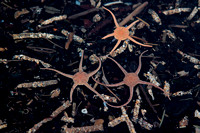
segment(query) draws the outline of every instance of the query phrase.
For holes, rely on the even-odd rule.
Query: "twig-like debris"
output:
[[[114,57],[115,57],[120,54],[124,52],[127,48],[128,45],[131,45],[126,41],[124,41],[122,46],[121,46],[117,49],[114,51],[113,52],[111,56]],[[98,61],[95,57],[95,54],[94,54],[90,56],[89,59],[91,62],[91,64],[95,64],[99,62]],[[102,62],[103,62],[107,59],[108,55],[104,55],[106,56],[101,56],[100,58]]]
[[[77,127],[73,128],[75,127],[70,128],[69,129],[66,125],[61,128],[63,128],[62,133],[86,133],[98,131],[104,131],[103,124],[99,124],[99,125],[88,126],[82,127]]]
[[[67,18],[67,15],[59,15],[61,16],[56,16],[46,20],[41,23],[41,25],[38,25],[39,27],[43,25],[47,25],[55,21],[59,21],[64,20]]]
[[[6,128],[7,126],[7,124],[0,124],[0,129]]]
[[[149,123],[142,118],[140,118],[138,122],[140,125],[142,127],[148,130],[151,130],[153,127],[153,125]]]
[[[163,90],[165,91],[164,95],[166,96],[164,97],[167,97],[171,100],[169,96],[170,96],[170,84],[166,81],[164,82],[164,86]]]
[[[164,120],[165,116],[166,109],[165,111],[164,109],[163,113],[160,124],[159,125],[160,128]]]
[[[120,4],[124,3],[120,0],[119,1],[109,2],[104,4],[104,6],[111,6],[116,4]]]
[[[154,10],[150,9],[149,8],[148,12],[152,17],[154,21],[160,25],[162,25],[161,19],[160,18],[156,12]]]
[[[85,43],[85,41],[80,37],[74,34],[73,36],[73,40],[80,43]],[[69,34],[70,36],[70,32],[66,30],[64,30],[64,29],[60,32],[67,37],[68,40],[70,38]]]
[[[183,58],[187,58],[190,62],[196,64],[200,64],[200,60],[199,60],[196,58],[184,53],[178,49],[177,52],[178,53],[181,55],[182,55]]]
[[[152,74],[149,72],[146,73],[148,74],[144,73],[144,76],[149,80],[151,80],[149,81],[157,86],[160,86],[160,83],[157,82],[157,77]]]
[[[44,61],[34,58],[32,58],[28,56],[22,54],[20,55],[15,55],[14,54],[13,59],[24,60],[28,61],[35,62],[38,64],[41,63],[43,67],[44,66],[46,68],[51,67],[51,65],[47,63],[44,62]]]
[[[51,98],[53,98],[58,97],[60,93],[60,89],[58,88],[56,89],[52,91],[51,90],[50,96],[51,94]]]
[[[140,107],[141,100],[140,99],[136,99],[135,106],[133,110],[133,116],[132,121],[136,123],[138,120],[139,111]]]
[[[45,12],[49,13],[50,14],[57,14],[55,13],[59,14],[61,11],[58,9],[54,7],[50,6],[44,6]]]
[[[33,127],[28,130],[27,133],[35,133],[43,124],[48,122],[52,120],[53,118],[57,117],[58,113],[59,115],[60,113],[71,105],[69,101],[66,101],[63,105],[58,108],[51,114],[49,118],[46,118],[41,121],[33,126]]]
[[[148,74],[144,73],[144,75],[149,81],[150,79],[150,83],[152,83],[156,85],[156,86],[160,86],[160,83],[157,82],[157,77],[149,72],[146,73]],[[155,99],[152,91],[152,87],[148,87],[148,92],[152,98],[153,101]]]
[[[14,18],[16,19],[20,16],[26,14],[30,13],[29,12],[26,8],[24,8],[20,11],[16,11],[14,14]]]
[[[18,10],[14,8],[4,2],[2,2],[0,3],[10,9],[16,10]]]
[[[45,33],[22,33],[18,34],[12,34],[12,36],[14,40],[19,39],[23,39],[32,38],[30,39],[35,38],[40,38],[53,39],[53,38],[56,39],[67,39],[65,37],[59,36],[53,34]]]
[[[74,118],[70,117],[67,116],[69,115],[65,112],[64,111],[64,116],[60,119],[63,121],[69,123],[74,123]]]
[[[65,49],[68,50],[69,46],[71,43],[73,39],[74,33],[72,31],[70,34],[69,32],[68,39],[68,40],[65,45]]]
[[[173,33],[169,30],[163,30],[162,32],[164,33],[163,36],[162,42],[165,43],[166,41],[166,36],[167,36],[174,41],[175,40],[177,39],[174,33]]]
[[[190,89],[190,90],[185,92],[183,91],[179,91],[172,94],[172,96],[176,96],[174,97],[179,96],[188,95],[192,95],[192,89]]]
[[[55,53],[56,51],[56,50],[48,48],[38,47],[30,46],[28,46],[26,47],[34,51],[38,52],[52,54],[50,53]]]
[[[69,16],[68,19],[71,20],[75,19],[79,17],[87,15],[87,14],[95,12],[101,10],[98,8],[93,8],[88,10],[87,10],[80,13]]]
[[[76,104],[77,103],[73,102],[72,107],[72,111],[71,115],[74,117],[76,114]]]
[[[123,26],[124,25],[128,22],[135,16],[139,14],[139,13],[143,11],[143,10],[148,4],[148,2],[145,2],[138,7],[130,14],[121,22],[120,21],[119,26]]]
[[[56,80],[49,80],[47,81],[39,81],[26,83],[22,83],[18,85],[17,86],[15,89],[20,88],[28,88],[33,87],[31,88],[43,87],[47,87],[48,86],[57,84],[59,82]]]
[[[117,99],[114,97],[109,96],[104,94],[101,94],[104,100],[109,102],[116,103],[117,103]],[[99,96],[95,95],[94,94],[94,98],[97,98]]]
[[[191,13],[188,17],[187,20],[191,20],[196,14],[198,12],[198,8],[196,7],[194,7],[193,11]]]
[[[190,12],[191,10],[191,8],[178,8],[174,9],[162,11],[163,14],[167,15],[171,15],[183,12]]]
[[[186,25],[180,25],[170,24],[172,25],[168,25],[168,27],[172,27],[184,29],[184,28],[188,28],[188,26]]]
[[[133,123],[131,122],[128,116],[124,107],[121,107],[122,113],[123,114],[119,117],[113,120],[108,123],[108,127],[113,127],[121,123],[122,122],[126,122],[127,125],[129,129],[130,133],[136,133]]]
[[[140,93],[138,88],[137,87],[136,91],[138,98],[139,99],[136,99],[135,105],[133,111],[133,116],[132,121],[136,123],[137,123],[138,119],[139,112],[141,103],[141,98]]]

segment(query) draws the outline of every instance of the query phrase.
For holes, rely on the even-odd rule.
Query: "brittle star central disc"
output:
[[[127,28],[123,27],[117,27],[114,31],[114,37],[119,40],[123,40],[127,39],[127,36],[129,36],[129,30]]]

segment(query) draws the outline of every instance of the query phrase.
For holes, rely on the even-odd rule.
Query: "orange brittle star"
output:
[[[82,66],[83,61],[83,57],[84,51],[82,51],[81,62],[80,60],[79,68],[79,72],[75,73],[74,75],[66,74],[62,72],[55,69],[49,68],[40,68],[43,69],[54,71],[64,76],[72,79],[74,83],[74,84],[71,89],[70,94],[70,100],[72,103],[72,96],[75,89],[78,85],[83,85],[90,89],[93,92],[97,95],[106,103],[102,96],[94,89],[88,84],[88,82],[89,78],[93,76],[94,74],[98,72],[101,66],[101,62],[99,58],[96,56],[95,56],[98,60],[99,61],[99,65],[97,69],[89,73],[84,72]]]
[[[104,7],[103,8],[109,12],[110,12],[110,13],[112,16],[113,17],[116,28],[113,33],[107,35],[102,38],[103,39],[105,39],[109,37],[114,36],[116,40],[117,39],[118,40],[116,44],[112,50],[111,49],[110,55],[112,55],[113,51],[118,47],[121,41],[128,39],[137,44],[143,46],[147,47],[151,47],[153,46],[143,44],[137,41],[131,37],[129,35],[129,29],[140,20],[137,20],[131,23],[129,26],[125,27],[119,26],[118,22],[117,22],[116,18],[112,12],[108,9]]]
[[[154,86],[154,87],[159,89],[165,93],[165,91],[161,88],[158,86],[156,86],[156,85],[149,82],[144,81],[140,80],[139,76],[138,75],[141,69],[142,63],[141,64],[141,59],[142,55],[147,51],[144,51],[139,57],[139,65],[135,73],[132,72],[128,73],[118,62],[113,59],[109,57],[108,58],[110,59],[118,65],[118,66],[124,74],[125,76],[123,80],[123,81],[120,82],[115,84],[104,84],[97,81],[93,78],[94,81],[102,85],[109,87],[117,87],[123,85],[127,85],[129,88],[130,92],[130,96],[127,102],[122,105],[118,106],[115,106],[109,105],[116,108],[120,108],[128,104],[131,100],[133,96],[133,91],[134,87],[138,84],[144,84]]]

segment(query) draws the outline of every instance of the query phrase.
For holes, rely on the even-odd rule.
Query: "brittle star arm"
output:
[[[121,41],[122,40],[118,40],[116,44],[112,50],[111,50],[110,54],[112,54],[114,50],[118,47]]]
[[[97,83],[104,86],[111,87],[117,87],[125,84],[124,83],[123,81],[118,83],[112,84],[105,84],[100,82],[96,80],[92,77],[93,80]]]
[[[143,46],[147,47],[151,47],[153,46],[143,44],[137,41],[129,36],[128,35],[128,39],[137,44]]]
[[[138,84],[144,84],[153,86],[158,89],[164,92],[165,95],[167,95],[168,99],[171,100],[169,94],[166,93],[163,89],[156,85],[155,84],[144,81],[142,81],[140,80]]]
[[[102,39],[104,39],[114,36],[114,33],[110,33],[112,34],[109,34],[103,37]]]
[[[137,20],[133,22],[128,26],[125,28],[129,29],[138,22],[140,21],[138,20]]]
[[[165,94],[165,91],[160,87],[154,84],[149,82],[143,81],[139,80],[141,81],[138,81],[138,84],[144,84],[153,86],[158,89],[164,92]]]
[[[70,94],[70,102],[72,102],[72,98],[73,94],[74,91],[77,86],[77,84],[74,84],[71,89]]]
[[[99,65],[97,69],[89,73],[88,74],[89,77],[93,76],[94,74],[98,72],[101,67],[101,61],[95,54],[95,56],[97,59],[99,63]]]
[[[133,95],[133,87],[129,88],[130,90],[130,96],[127,102],[119,106],[115,106],[108,103],[105,103],[112,107],[116,108],[120,108],[127,105],[131,100]],[[115,87],[119,86],[124,85],[123,81],[119,83],[113,84],[104,84],[99,82],[92,77],[95,82],[101,85],[109,87]],[[103,101],[105,102],[104,99]]]
[[[137,69],[135,73],[138,75],[141,69],[142,64],[141,61],[142,55],[148,51],[147,49],[146,51],[142,52],[140,56],[139,57],[139,64]]]
[[[67,74],[64,73],[58,70],[50,68],[39,68],[41,69],[45,70],[43,69],[47,70],[54,71],[66,77],[73,79],[73,75]]]
[[[98,96],[99,96],[100,99],[102,99],[102,101],[106,103],[106,102],[100,94],[87,83],[84,84],[84,85]]]
[[[108,58],[110,59],[118,65],[118,66],[124,74],[125,76],[127,73],[127,72],[118,62],[113,59],[109,57]]]
[[[119,25],[116,19],[116,18],[112,12],[108,9],[104,7],[102,8],[106,10],[112,15],[112,16],[114,20],[114,22],[116,27],[119,27]]]
[[[107,103],[109,106],[116,108],[120,108],[124,106],[125,106],[131,102],[133,95],[133,87],[129,87],[130,92],[129,96],[130,94],[129,98],[126,103],[123,104],[119,106],[114,106]]]

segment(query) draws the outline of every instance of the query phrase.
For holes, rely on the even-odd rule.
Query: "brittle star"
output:
[[[94,74],[98,72],[101,66],[101,62],[99,58],[96,56],[95,56],[98,60],[99,61],[99,65],[97,69],[89,73],[84,72],[82,66],[83,61],[83,57],[84,51],[82,51],[82,54],[79,66],[79,71],[73,75],[67,74],[64,73],[58,70],[50,68],[40,68],[43,69],[54,71],[64,76],[72,79],[74,83],[74,84],[71,89],[70,94],[70,100],[72,103],[72,96],[75,89],[78,85],[83,85],[90,89],[93,92],[97,95],[106,103],[102,96],[94,89],[88,84],[88,82],[89,78],[93,76]]]
[[[142,64],[141,62],[141,58],[144,53],[148,51],[144,51],[139,57],[139,65],[136,71],[137,72],[132,72],[128,73],[118,62],[113,59],[109,57],[108,58],[110,59],[118,65],[118,66],[124,74],[125,76],[123,80],[123,81],[120,82],[115,84],[105,84],[101,83],[93,78],[93,80],[99,84],[109,87],[117,87],[122,85],[126,85],[128,86],[130,91],[130,95],[128,101],[122,105],[118,106],[115,106],[109,105],[116,108],[120,108],[127,105],[131,100],[133,96],[133,91],[134,87],[138,84],[144,84],[154,86],[156,88],[157,88],[165,93],[165,91],[161,88],[152,83],[140,80],[139,76],[138,75],[141,69]]]
[[[113,17],[116,28],[113,33],[107,35],[102,38],[102,39],[106,39],[106,38],[114,36],[116,40],[117,39],[118,40],[116,44],[112,50],[111,49],[110,55],[112,55],[113,51],[118,47],[121,42],[122,41],[128,39],[137,44],[143,46],[147,47],[151,47],[153,46],[143,44],[137,41],[131,37],[130,37],[129,33],[129,29],[140,20],[137,20],[131,23],[129,26],[125,27],[119,26],[118,22],[117,22],[116,18],[112,12],[108,9],[104,7],[102,8],[106,10],[113,16],[111,17]]]

